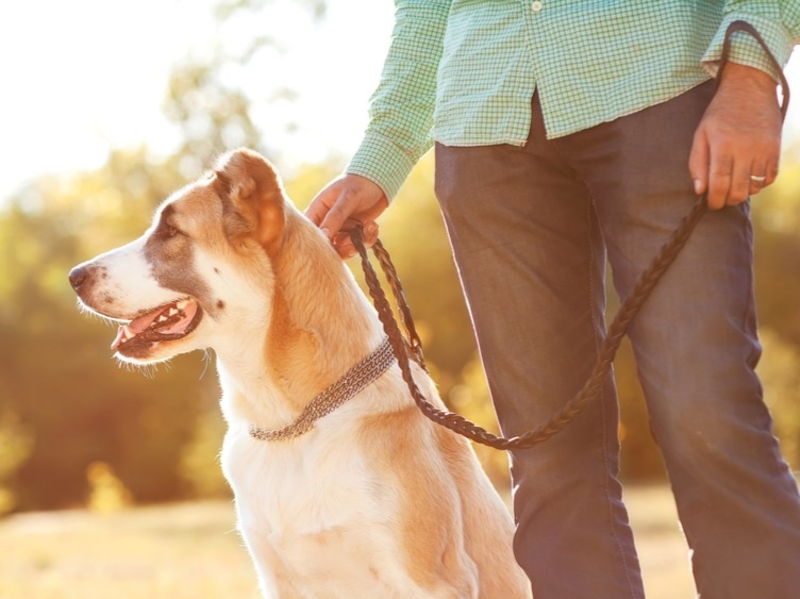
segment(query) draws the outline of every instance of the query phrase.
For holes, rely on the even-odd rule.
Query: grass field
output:
[[[105,515],[76,511],[21,514],[0,521],[0,599],[258,599],[255,576],[244,547],[234,528],[233,506],[226,502],[199,502],[132,509]],[[689,599],[695,595],[688,571],[687,551],[678,529],[671,494],[664,488],[632,488],[626,496],[637,537],[648,599]]]

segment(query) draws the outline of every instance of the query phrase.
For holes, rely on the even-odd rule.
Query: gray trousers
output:
[[[580,389],[590,373],[604,332],[604,270],[607,255],[618,294],[625,298],[639,275],[696,199],[687,168],[692,136],[714,91],[709,82],[665,103],[570,136],[547,141],[536,96],[527,146],[436,147],[436,188],[472,318],[501,430],[510,437],[541,424]],[[685,535],[692,552],[693,571],[702,599],[795,599],[800,596],[800,500],[795,482],[779,450],[754,369],[760,355],[753,296],[752,237],[747,203],[707,214],[638,317],[630,334],[654,434],[664,457]],[[611,376],[601,398],[558,435],[538,447],[511,453],[516,528],[515,555],[531,579],[536,599],[615,599],[644,597],[641,575],[619,481],[618,404]]]

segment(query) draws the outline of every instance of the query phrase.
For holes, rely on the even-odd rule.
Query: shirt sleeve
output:
[[[705,68],[712,76],[716,76],[726,31],[729,25],[734,21],[741,20],[750,24],[759,32],[779,64],[786,66],[794,45],[800,41],[800,0],[728,0],[723,10],[724,18],[702,61]],[[761,69],[779,80],[779,75],[756,40],[745,32],[737,32],[732,35],[730,61]]]
[[[436,77],[451,0],[396,0],[395,26],[379,84],[370,101],[369,122],[363,141],[345,169],[347,173],[360,175],[378,184],[389,199],[393,198],[417,161],[433,144],[431,133],[436,91]]]

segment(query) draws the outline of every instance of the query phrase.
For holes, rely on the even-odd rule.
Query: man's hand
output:
[[[758,69],[729,62],[723,69],[718,90],[706,111],[695,134],[689,161],[689,169],[698,195],[708,192],[708,205],[712,210],[740,203],[773,182],[778,172],[782,121],[776,95],[776,84],[770,75]]]
[[[313,200],[305,213],[308,218],[318,226],[331,241],[342,258],[350,258],[357,253],[347,233],[341,231],[349,225],[362,224],[365,244],[370,247],[378,237],[378,224],[374,221],[389,205],[388,199],[380,187],[369,179],[354,174],[347,174],[327,185]]]

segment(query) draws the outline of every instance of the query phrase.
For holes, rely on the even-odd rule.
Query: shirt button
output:
[[[539,0],[535,0],[532,4],[531,7],[533,11],[533,12],[537,13],[541,11],[543,7],[543,3]]]

